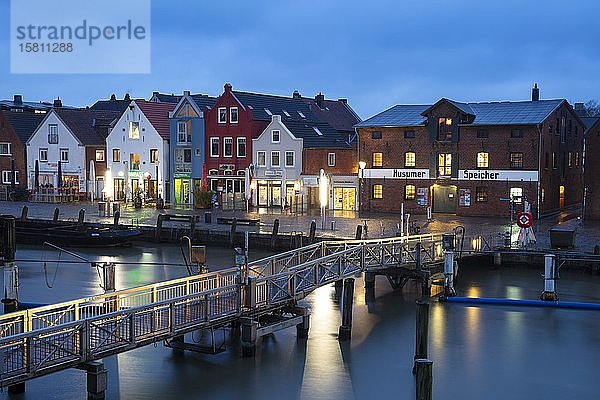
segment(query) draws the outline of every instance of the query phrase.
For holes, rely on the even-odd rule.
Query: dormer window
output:
[[[452,128],[453,120],[450,118],[439,117],[441,118],[438,118],[438,140],[441,141],[448,141],[452,140]]]

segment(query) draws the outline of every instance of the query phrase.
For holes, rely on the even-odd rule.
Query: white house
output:
[[[105,139],[112,123],[119,114],[107,111],[96,111],[85,109],[53,108],[45,117],[27,142],[27,167],[29,188],[35,189],[36,182],[40,187],[66,187],[77,188],[78,192],[82,194],[88,192],[89,165],[91,160],[97,163],[97,169],[103,172],[105,163]],[[61,167],[62,179],[59,183],[58,171],[59,161]],[[36,181],[36,160],[38,167],[38,178]]]
[[[130,200],[138,194],[147,200],[159,198],[170,200],[169,159],[169,140],[170,132],[169,115],[177,104],[149,102],[144,100],[134,100],[116,122],[111,132],[106,139],[107,153],[107,166],[105,195],[115,200]]]

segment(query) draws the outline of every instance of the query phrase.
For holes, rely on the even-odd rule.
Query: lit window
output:
[[[116,148],[112,150],[112,161],[115,162],[120,162],[120,149]]]
[[[246,157],[246,138],[242,137],[238,137],[237,140],[237,157],[244,158]]]
[[[568,154],[568,167],[571,168],[573,167],[573,152],[569,151]]]
[[[405,155],[405,167],[415,167],[416,163],[416,156],[414,152],[406,152]]]
[[[580,164],[580,156],[579,152],[575,152],[575,166],[579,166]]]
[[[406,185],[405,188],[405,194],[404,196],[405,200],[413,200],[415,199],[416,191],[416,187],[413,185]]]
[[[382,153],[380,152],[374,152],[372,155],[372,163],[373,167],[382,167]]]
[[[105,160],[105,150],[101,149],[96,149],[95,154],[95,160],[99,162],[104,162]]]
[[[10,143],[0,143],[0,155],[11,155],[11,148]]]
[[[51,124],[49,125],[48,126],[48,143],[51,144],[58,144],[59,140],[58,139],[58,125],[56,124]]]
[[[48,149],[46,148],[40,148],[39,151],[39,158],[40,162],[47,162],[48,160]]]
[[[510,165],[512,169],[522,169],[523,167],[523,153],[521,152],[514,152],[510,153]]]
[[[60,149],[60,161],[64,163],[68,163],[69,161],[69,149]]]
[[[129,139],[133,139],[134,140],[139,139],[140,136],[139,131],[139,122],[133,121],[132,120],[129,124]]]
[[[150,149],[150,162],[153,163],[158,163],[159,159],[159,154],[158,149]]]
[[[438,140],[441,141],[447,141],[452,140],[452,123],[453,123],[451,118],[446,118],[440,117],[442,118],[438,118]]]
[[[288,167],[293,167],[295,162],[294,152],[292,151],[286,151],[285,154],[285,166]]]
[[[476,202],[478,202],[487,203],[488,199],[488,191],[487,187],[476,187]]]
[[[336,157],[335,153],[328,153],[328,166],[330,167],[334,167],[336,163]]]
[[[442,153],[438,154],[438,175],[441,176],[450,176],[452,172],[452,155],[449,153]]]
[[[272,151],[271,154],[271,166],[274,167],[279,167],[280,165],[280,155],[279,151]]]
[[[266,166],[266,152],[264,151],[258,151],[257,154],[257,165],[262,167]]]
[[[217,137],[212,137],[210,140],[211,145],[210,150],[210,156],[213,157],[219,157],[219,138]]]
[[[373,186],[373,199],[382,199],[383,197],[383,186],[380,184],[376,184],[374,185]]]
[[[522,202],[523,193],[523,189],[521,188],[510,188],[510,197],[513,202],[520,203]]]
[[[136,153],[132,153],[131,155],[130,153],[130,170],[139,170],[140,168],[140,162],[141,158],[140,154]]]
[[[220,108],[218,108],[218,123],[226,123],[227,115],[227,109],[224,107]]]
[[[280,131],[278,130],[273,130],[272,133],[272,142],[275,143],[279,143],[280,141]]]
[[[238,109],[237,107],[234,107],[230,108],[230,122],[233,123],[237,123],[238,121]]]
[[[227,138],[224,138],[224,157],[232,157],[233,155],[233,138],[229,137],[225,137]]]
[[[489,153],[485,152],[481,152],[477,153],[477,167],[480,168],[488,168],[488,163]]]

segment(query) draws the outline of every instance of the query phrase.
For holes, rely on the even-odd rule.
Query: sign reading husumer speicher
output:
[[[478,169],[468,170],[458,170],[458,178],[449,178],[453,180],[492,181],[538,181],[538,171],[512,170],[476,170]],[[363,170],[363,177],[359,170],[359,178],[372,179],[436,179],[435,175],[431,178],[429,169],[380,169],[375,168]]]
[[[151,7],[150,0],[11,0],[11,30],[10,35],[11,73],[149,73],[151,58],[150,23]]]

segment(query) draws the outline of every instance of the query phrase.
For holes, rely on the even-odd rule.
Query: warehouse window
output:
[[[452,165],[452,155],[449,153],[441,153],[439,154],[438,155],[438,175],[441,176],[449,176],[451,175]]]
[[[514,138],[521,138],[523,137],[523,133],[521,129],[515,129],[511,130],[511,137]]]
[[[415,167],[416,163],[416,157],[414,152],[406,152],[405,155],[405,167]]]
[[[405,188],[405,197],[404,195],[405,200],[413,200],[415,199],[416,191],[416,187],[413,185],[406,185]]]
[[[382,167],[382,153],[380,152],[374,152],[372,155],[372,163],[373,167]]]
[[[521,203],[522,201],[523,194],[523,190],[522,188],[514,187],[515,188],[510,188],[510,197],[513,202],[517,203]]]
[[[373,131],[372,134],[372,139],[382,139],[382,132],[380,131]]]
[[[484,152],[481,152],[477,153],[477,167],[480,168],[488,168],[489,154],[490,153]]]
[[[477,132],[477,138],[487,138],[489,137],[489,133],[488,130],[484,129],[479,129]]]
[[[483,187],[476,187],[476,202],[485,203],[489,202],[488,201],[488,189],[489,188],[481,186]]]
[[[376,184],[374,185],[373,186],[373,199],[382,199],[383,197],[383,186],[380,184]]]
[[[510,167],[513,169],[522,169],[523,167],[523,153],[521,152],[511,152],[510,155]]]
[[[415,138],[416,135],[414,130],[405,130],[404,133],[404,138]]]

